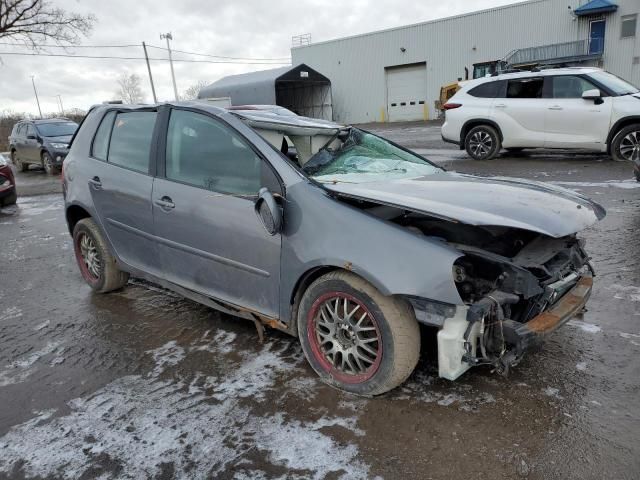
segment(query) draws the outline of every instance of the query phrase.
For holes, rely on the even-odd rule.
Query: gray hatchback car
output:
[[[151,106],[102,105],[90,111],[78,131],[64,165],[63,182],[67,220],[81,274],[94,291],[105,292],[124,287],[129,275],[144,278],[206,305],[298,336],[311,367],[329,384],[360,395],[378,395],[401,384],[415,368],[421,349],[420,324],[436,333],[439,376],[453,380],[473,366],[487,364],[504,373],[549,333],[582,310],[591,292],[593,272],[577,232],[605,216],[603,208],[578,193],[546,184],[506,178],[483,178],[449,172],[410,151],[364,130],[301,117],[284,117],[261,111],[226,111],[199,101]],[[297,147],[297,162],[286,156],[289,141]]]

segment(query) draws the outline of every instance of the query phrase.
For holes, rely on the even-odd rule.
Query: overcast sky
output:
[[[172,49],[222,56],[258,58],[286,58],[290,56],[291,36],[310,33],[313,41],[320,41],[439,18],[516,2],[512,0],[349,0],[281,0],[268,2],[263,0],[49,0],[53,4],[74,12],[96,15],[97,19],[94,30],[80,45],[107,45],[140,44],[143,40],[152,45],[166,46],[159,33],[171,31],[173,35]],[[74,108],[87,109],[90,105],[116,97],[117,86],[116,79],[123,72],[141,75],[143,91],[148,102],[152,100],[146,67],[144,60],[116,60],[13,56],[0,54],[0,110],[37,113],[30,76],[34,74],[43,112],[58,111],[56,95],[61,95],[65,109]],[[175,70],[179,93],[199,81],[212,82],[226,75],[275,67],[269,65],[186,63],[176,62]],[[159,101],[174,99],[168,61],[153,61],[152,68]],[[142,48],[99,49],[71,47],[66,53],[143,57]],[[0,52],[27,51],[24,47],[0,45]],[[166,58],[166,51],[149,49],[150,57]],[[207,58],[175,54],[173,58],[200,59]],[[61,48],[49,48],[50,53],[65,53]]]

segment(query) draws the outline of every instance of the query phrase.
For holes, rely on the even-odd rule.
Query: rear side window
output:
[[[104,116],[97,131],[93,141],[91,156],[100,160],[106,161],[108,152],[109,140],[113,123],[115,112],[111,111]]]
[[[501,87],[503,82],[499,81],[490,81],[477,86],[471,89],[468,93],[474,97],[487,98],[495,98],[500,96]]]
[[[569,75],[563,76],[552,77],[552,98],[562,99],[577,98],[581,98],[585,91],[597,88],[592,83],[581,77]]]
[[[507,86],[507,91],[506,98],[541,98],[543,89],[543,78],[524,78],[520,79],[509,80]]]
[[[111,135],[108,153],[108,162],[139,172],[148,173],[149,169],[150,154],[153,132],[157,116],[157,112],[124,112],[116,115]]]

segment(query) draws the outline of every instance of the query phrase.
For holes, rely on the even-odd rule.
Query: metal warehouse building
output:
[[[434,102],[438,99],[441,86],[461,78],[472,77],[475,63],[476,75],[485,73],[480,63],[502,60],[515,67],[530,67],[534,65],[593,65],[602,67],[636,85],[640,85],[640,33],[638,27],[640,0],[531,0],[515,4],[427,22],[292,48],[292,64],[303,63],[320,72],[332,82],[333,120],[348,123],[429,119],[436,117]]]

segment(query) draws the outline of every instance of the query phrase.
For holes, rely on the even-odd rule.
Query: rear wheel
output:
[[[104,293],[121,288],[127,283],[129,275],[118,268],[114,257],[110,253],[101,231],[91,218],[84,218],[75,225],[73,232],[74,251],[76,259],[82,275],[86,282],[97,292]]]
[[[614,137],[611,147],[612,156],[614,160],[634,162],[634,167],[637,169],[640,164],[640,123],[629,125],[621,129]]]
[[[493,158],[499,153],[501,146],[501,142],[496,129],[488,125],[479,125],[470,130],[465,137],[465,148],[470,157],[476,160],[488,160]]]
[[[419,328],[413,312],[409,304],[398,298],[384,296],[368,282],[349,272],[337,271],[323,276],[311,284],[302,297],[298,312],[298,330],[303,349],[311,366],[325,382],[333,386],[356,394],[368,396],[381,394],[398,386],[412,373],[418,360],[420,351],[420,337]]]

